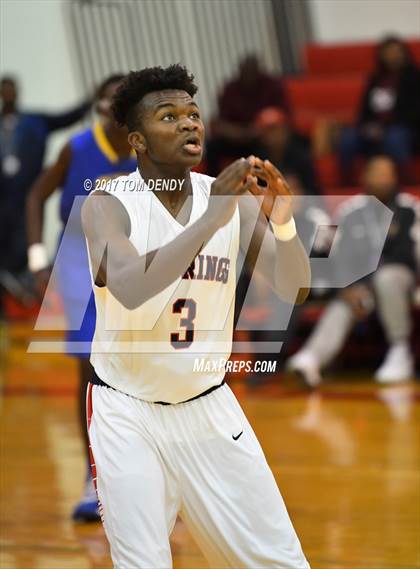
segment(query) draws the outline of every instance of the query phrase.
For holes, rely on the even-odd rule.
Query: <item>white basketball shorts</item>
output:
[[[107,387],[89,384],[87,396],[89,438],[91,445],[93,470],[105,531],[110,544],[115,569],[163,569],[172,567],[169,537],[179,514],[212,568],[257,568],[310,569],[273,476],[254,433],[230,388],[226,384],[209,394],[189,402],[173,405],[162,405],[142,401]]]

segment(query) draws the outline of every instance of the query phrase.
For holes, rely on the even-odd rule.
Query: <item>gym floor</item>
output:
[[[415,569],[420,567],[420,387],[418,382],[380,389],[368,375],[354,375],[343,377],[330,377],[318,393],[303,392],[291,379],[281,377],[266,386],[249,388],[239,380],[231,384],[259,438],[278,483],[312,569]],[[112,569],[107,543],[100,524],[76,525],[70,519],[72,508],[81,495],[85,469],[76,415],[76,363],[62,355],[27,355],[26,348],[31,326],[19,324],[9,328],[6,340],[8,344],[1,368],[3,379],[3,398],[1,428],[1,549],[0,568],[8,569]],[[208,566],[182,523],[178,521],[172,536],[174,567],[178,569],[200,569]]]

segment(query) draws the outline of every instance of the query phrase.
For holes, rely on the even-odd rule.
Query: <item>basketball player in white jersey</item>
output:
[[[303,301],[310,285],[309,261],[296,233],[291,212],[291,198],[279,172],[268,162],[252,157],[234,162],[215,179],[190,171],[201,160],[204,130],[197,104],[192,100],[197,89],[186,69],[177,64],[166,68],[150,68],[129,74],[114,97],[113,110],[118,123],[128,125],[130,143],[138,156],[138,170],[106,190],[93,193],[84,204],[82,219],[88,244],[97,312],[97,320],[91,358],[96,374],[87,395],[89,437],[91,442],[93,471],[114,566],[119,569],[168,568],[172,566],[169,538],[178,514],[182,518],[213,568],[264,568],[305,569],[309,568],[276,484],[260,446],[235,397],[223,380],[223,367],[205,365],[202,372],[194,374],[194,361],[198,356],[210,364],[229,357],[232,343],[236,256],[240,247],[247,249],[260,203],[252,194],[265,196],[262,209],[269,218],[258,221],[261,247],[257,265],[282,298],[294,302],[299,292]],[[160,185],[177,183],[177,191],[157,191]],[[257,179],[265,180],[266,186],[260,187]]]

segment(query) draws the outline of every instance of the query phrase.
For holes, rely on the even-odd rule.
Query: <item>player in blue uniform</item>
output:
[[[38,292],[43,295],[50,276],[49,265],[45,249],[42,243],[43,209],[46,199],[57,189],[61,189],[60,217],[63,224],[55,267],[57,272],[60,293],[62,298],[67,322],[66,352],[78,358],[79,366],[79,413],[87,458],[88,454],[88,443],[86,435],[86,419],[85,400],[86,386],[92,374],[92,368],[89,360],[91,340],[94,332],[96,315],[89,272],[85,238],[81,227],[80,210],[83,199],[74,200],[76,196],[88,197],[90,190],[94,190],[102,179],[107,180],[136,170],[136,161],[127,140],[127,129],[117,126],[110,113],[111,98],[122,79],[123,75],[114,75],[105,80],[98,90],[96,108],[101,120],[92,127],[72,137],[62,150],[55,164],[44,171],[32,188],[27,201],[27,227],[29,268],[33,271]],[[97,499],[89,467],[84,496],[73,512],[73,519],[84,521],[99,520]],[[90,299],[86,310],[86,298]]]

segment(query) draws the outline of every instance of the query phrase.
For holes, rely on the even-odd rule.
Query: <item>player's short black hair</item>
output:
[[[180,64],[173,64],[165,68],[158,66],[143,69],[139,71],[131,71],[125,78],[113,97],[112,110],[115,119],[120,126],[128,126],[128,130],[135,130],[138,125],[138,117],[136,111],[136,107],[143,97],[149,93],[168,89],[186,91],[192,98],[197,91],[197,87],[194,82],[194,76],[188,72],[186,68]]]
[[[97,89],[96,94],[97,99],[100,99],[104,97],[107,89],[110,85],[121,82],[126,76],[126,75],[121,73],[117,73],[112,75],[111,75],[104,79],[99,85]]]

